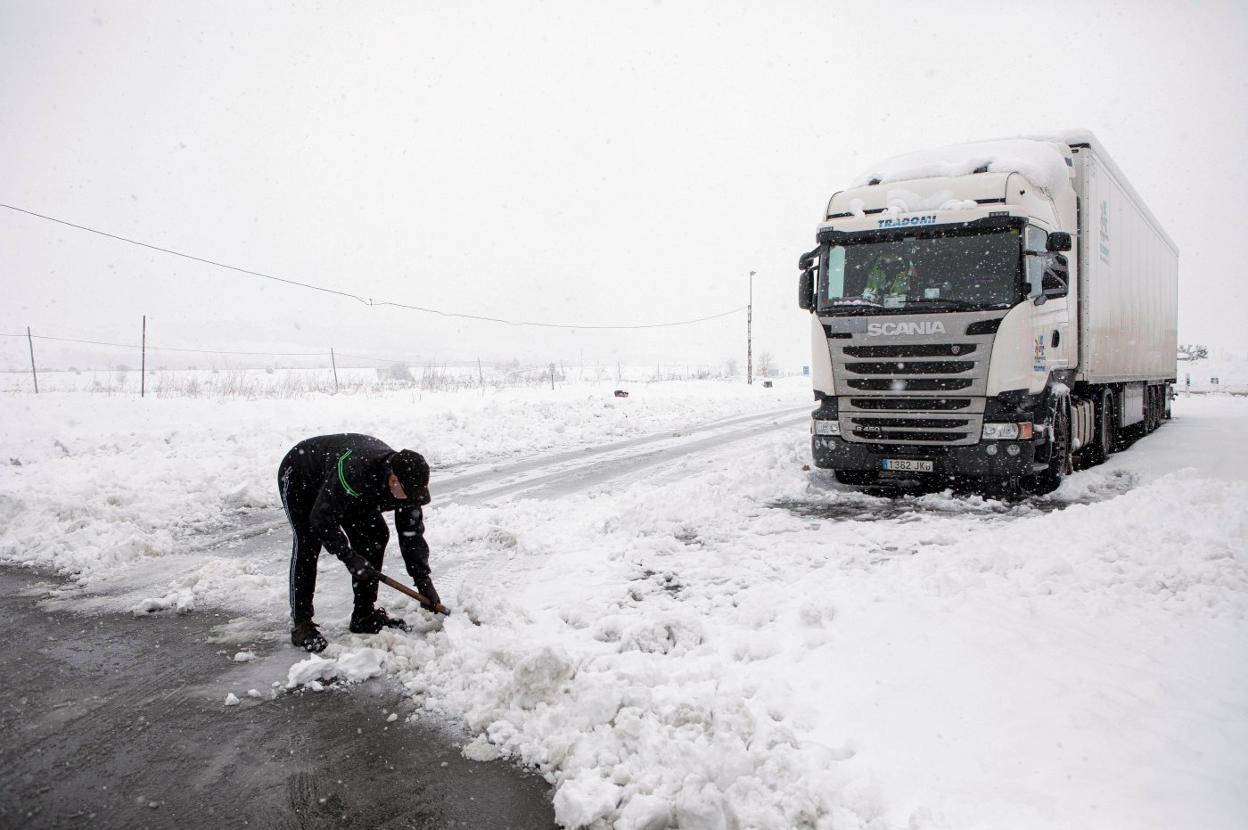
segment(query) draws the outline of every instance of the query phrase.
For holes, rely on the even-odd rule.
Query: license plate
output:
[[[934,462],[929,460],[905,459],[884,459],[882,462],[882,469],[888,471],[919,472],[934,472]]]

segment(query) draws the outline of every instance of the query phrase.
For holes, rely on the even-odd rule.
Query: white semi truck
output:
[[[972,480],[1006,492],[1049,493],[1074,467],[1094,464],[1169,418],[1169,391],[1176,378],[1177,248],[1098,141],[1088,132],[1069,133],[977,143],[906,155],[883,162],[830,199],[817,232],[818,247],[800,257],[799,305],[811,312],[813,342],[812,375],[817,408],[812,414],[812,452],[817,467],[834,470],[840,482],[863,485],[886,479]]]

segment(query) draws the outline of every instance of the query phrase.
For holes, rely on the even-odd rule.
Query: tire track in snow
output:
[[[804,405],[748,415],[729,417],[671,431],[529,458],[514,463],[470,465],[463,472],[441,480],[435,475],[433,483],[434,502],[427,510],[436,510],[439,505],[449,503],[474,505],[505,496],[525,493],[528,497],[557,498],[641,469],[709,448],[796,424],[808,418],[808,407]],[[202,552],[240,543],[287,527],[287,521],[280,510],[264,508],[243,518],[243,526],[220,534],[184,549],[188,553]],[[629,452],[650,445],[659,445],[642,452]]]
[[[508,496],[522,495],[527,498],[558,499],[679,458],[773,431],[793,427],[810,418],[802,406],[801,414],[795,414],[791,409],[720,423],[713,427],[672,435],[652,436],[594,450],[562,454],[574,462],[570,464],[559,460],[535,465],[525,470],[514,480],[492,487],[476,490],[453,486],[448,500],[456,504],[475,505]],[[511,478],[512,471],[501,469],[486,479]],[[659,444],[639,452],[632,452],[637,446]],[[734,429],[724,429],[742,423],[748,424]]]

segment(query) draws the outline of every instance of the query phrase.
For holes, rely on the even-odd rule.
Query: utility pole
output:
[[[27,329],[28,342],[31,360],[32,376],[34,383],[34,390],[37,395],[38,391],[37,373],[33,348],[33,339],[29,325]]]
[[[146,358],[146,315],[142,316],[142,347],[141,368],[141,398],[145,397]]]
[[[747,306],[747,384],[752,385],[753,380],[752,361],[752,290],[753,278],[756,272],[751,270],[749,273],[749,302]]]
[[[339,390],[338,376],[336,368],[336,359],[333,348],[331,346],[331,366],[333,370],[333,374],[335,387],[335,394],[337,394]]]

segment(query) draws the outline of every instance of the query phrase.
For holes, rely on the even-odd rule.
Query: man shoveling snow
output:
[[[317,560],[322,547],[342,560],[353,577],[354,607],[348,630],[354,633],[376,633],[387,627],[406,628],[404,621],[375,606],[381,565],[390,534],[382,514],[393,510],[399,545],[407,571],[433,611],[442,607],[430,577],[429,548],[425,540],[422,506],[429,503],[430,468],[421,454],[405,449],[397,452],[376,437],[351,433],[312,437],[292,447],[280,464],[278,474],[280,496],[294,536],[289,581],[293,645],[320,653],[328,644],[312,620]]]

